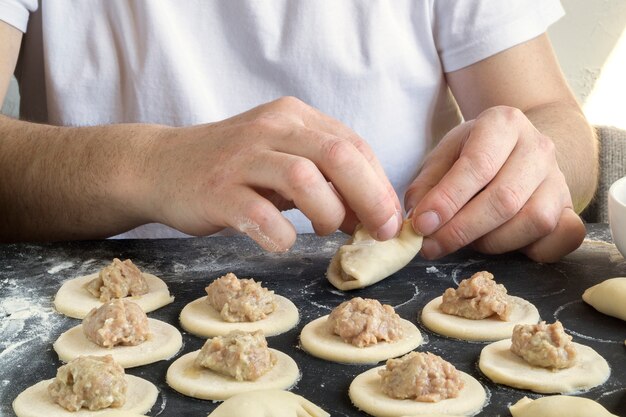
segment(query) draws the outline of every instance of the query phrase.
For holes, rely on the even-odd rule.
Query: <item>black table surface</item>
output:
[[[52,306],[52,298],[64,280],[98,271],[115,257],[132,259],[141,269],[160,276],[168,285],[176,301],[148,315],[180,327],[177,316],[187,303],[204,295],[204,287],[214,279],[228,272],[262,281],[263,285],[292,300],[300,310],[300,322],[295,328],[284,334],[268,338],[269,345],[290,355],[299,365],[302,378],[292,390],[317,404],[334,416],[367,416],[352,405],[347,393],[352,378],[374,365],[352,365],[332,363],[311,356],[298,347],[300,330],[309,321],[325,314],[341,302],[355,296],[374,298],[393,306],[399,315],[417,324],[427,342],[417,350],[436,353],[479,380],[486,388],[489,399],[480,416],[509,416],[508,406],[525,396],[537,398],[537,394],[494,384],[478,371],[477,360],[485,343],[473,343],[442,337],[426,329],[419,321],[419,312],[426,303],[463,279],[480,270],[488,270],[514,295],[525,298],[536,305],[543,319],[549,322],[559,319],[576,342],[591,346],[607,360],[613,372],[605,384],[578,395],[596,400],[616,415],[626,416],[626,323],[598,312],[583,302],[581,296],[585,289],[608,278],[626,275],[626,262],[611,242],[607,225],[588,225],[588,236],[581,248],[554,264],[537,264],[518,254],[487,256],[464,250],[434,262],[417,257],[405,268],[381,282],[365,289],[344,293],[331,286],[324,277],[331,256],[347,237],[341,233],[322,238],[311,235],[300,235],[293,250],[283,254],[267,254],[244,236],[161,240],[94,241],[44,244],[12,244],[0,246],[0,416],[14,415],[10,405],[19,392],[42,379],[53,378],[60,363],[51,345],[62,332],[80,322],[55,312]],[[183,348],[173,359],[126,370],[131,374],[150,380],[159,388],[159,397],[149,416],[205,416],[217,407],[217,403],[186,397],[169,388],[164,381],[167,368],[180,355],[200,348],[205,340],[183,331]]]

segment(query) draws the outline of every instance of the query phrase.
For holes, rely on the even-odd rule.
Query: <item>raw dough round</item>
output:
[[[288,389],[296,383],[300,376],[299,370],[295,361],[284,353],[273,349],[269,349],[276,355],[277,361],[270,371],[254,381],[238,381],[231,377],[219,374],[209,369],[195,366],[194,361],[200,350],[188,353],[177,359],[167,370],[166,379],[167,384],[177,391],[185,395],[196,398],[208,400],[223,400],[240,393],[262,389]]]
[[[378,371],[385,368],[384,365],[369,370],[357,376],[350,385],[349,396],[356,407],[376,417],[391,417],[426,414],[442,414],[473,415],[482,409],[486,400],[486,391],[479,382],[467,373],[460,372],[464,387],[460,392],[458,397],[448,399],[433,403],[420,402],[409,399],[401,400],[390,398],[380,390],[380,378]]]
[[[506,339],[486,345],[482,350],[479,361],[479,368],[486,376],[494,382],[517,388],[526,389],[540,393],[572,393],[587,390],[605,382],[610,375],[610,368],[604,358],[588,346],[574,343],[577,350],[577,361],[574,366],[558,370],[554,370],[530,365],[520,357],[510,351],[511,339]]]
[[[125,368],[135,367],[171,358],[182,348],[182,336],[176,328],[167,323],[152,318],[148,318],[149,327],[151,334],[150,338],[141,344],[134,346],[123,346],[119,345],[112,348],[101,347],[88,339],[84,334],[81,323],[65,332],[54,342],[53,347],[62,361],[67,362],[79,356],[89,355],[102,356],[110,354],[118,364]]]
[[[610,413],[602,406],[596,402],[587,398],[559,395],[544,397],[534,400],[524,397],[515,404],[509,407],[509,409],[513,417],[561,417],[565,416],[570,417],[619,417]]]
[[[371,285],[387,277],[405,267],[417,254],[421,248],[423,237],[414,232],[410,219],[405,219],[398,236],[392,239],[383,242],[374,240],[365,229],[358,226],[354,234],[345,245],[341,246],[332,259],[327,270],[327,278],[332,285],[341,290],[350,290]],[[344,280],[342,271],[350,276],[351,280]]]
[[[56,295],[54,301],[54,305],[57,311],[68,316],[73,318],[82,319],[94,308],[100,307],[104,303],[87,291],[83,286],[97,277],[98,273],[71,279],[63,283]],[[159,278],[151,274],[142,273],[149,287],[149,293],[139,296],[125,297],[137,304],[147,313],[155,310],[174,301],[174,297],[170,295],[167,285]]]
[[[233,417],[237,416],[254,417],[329,417],[330,415],[316,405],[301,396],[288,391],[278,390],[262,390],[243,393],[231,397],[215,409],[208,417]]]
[[[584,292],[582,297],[585,302],[589,304],[602,313],[624,320],[626,320],[626,276],[609,279],[589,288]]]
[[[47,388],[53,379],[41,381],[28,388],[18,395],[13,402],[13,409],[18,417],[46,417],[50,416],[59,417],[86,417],[99,416],[115,411],[126,411],[130,413],[144,414],[150,410],[155,403],[157,398],[158,392],[157,388],[150,382],[144,379],[131,375],[126,374],[125,377],[128,383],[128,387],[124,406],[114,409],[109,408],[95,411],[91,411],[85,408],[75,412],[71,412],[52,401],[48,395]]]
[[[509,321],[501,321],[496,315],[480,320],[474,320],[444,313],[439,308],[443,297],[439,296],[428,303],[423,309],[421,315],[421,321],[427,328],[441,335],[468,341],[495,341],[510,338],[515,324],[535,324],[539,322],[540,316],[536,307],[529,302],[519,297],[509,296],[514,304]]]
[[[404,331],[403,338],[394,342],[380,342],[374,345],[360,348],[344,341],[339,336],[332,333],[327,325],[328,315],[316,319],[304,326],[300,336],[300,344],[303,349],[312,355],[330,361],[345,363],[376,363],[380,361],[399,356],[411,351],[420,345],[423,341],[421,334],[415,325],[407,320],[401,318],[401,324]]]
[[[201,337],[206,337],[223,336],[234,330],[239,330],[247,332],[253,332],[257,330],[262,330],[265,336],[274,336],[285,332],[296,326],[299,320],[299,314],[295,305],[288,299],[279,295],[274,295],[277,306],[276,310],[263,319],[253,322],[228,322],[223,320],[218,311],[208,304],[206,296],[195,300],[185,306],[181,312],[180,317],[180,322],[183,328],[189,332]]]

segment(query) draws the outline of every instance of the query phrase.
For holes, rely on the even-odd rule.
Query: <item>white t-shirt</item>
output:
[[[219,121],[284,95],[295,96],[348,125],[370,143],[401,198],[417,172],[425,154],[446,131],[459,121],[456,108],[450,101],[444,75],[540,35],[564,13],[558,0],[271,0],[184,0],[101,0],[79,1],[55,0],[0,0],[0,19],[26,32],[16,75],[20,82],[22,118],[57,125],[81,126],[127,122],[158,123],[179,126]],[[148,225],[125,236],[142,237],[176,236],[177,232]],[[299,231],[310,231],[310,223],[297,212],[287,214]]]

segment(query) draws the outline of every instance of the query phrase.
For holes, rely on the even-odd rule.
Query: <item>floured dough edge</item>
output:
[[[474,320],[444,313],[439,309],[443,297],[439,296],[426,304],[421,313],[420,321],[430,330],[441,335],[467,341],[495,341],[510,338],[516,324],[535,324],[539,322],[540,315],[536,307],[526,300],[515,296],[509,296],[514,303],[514,307],[509,321],[501,321],[496,315],[480,320]]]
[[[125,368],[129,368],[144,365],[171,358],[182,348],[182,335],[174,326],[156,319],[148,318],[149,327],[151,334],[150,338],[141,344],[134,346],[117,346],[110,348],[102,347],[90,341],[84,334],[81,323],[65,332],[54,342],[53,347],[62,362],[68,362],[79,356],[92,355],[98,356],[111,355],[119,365]]]
[[[338,289],[345,291],[369,286],[386,278],[406,266],[417,254],[421,248],[423,239],[421,235],[416,234],[412,227],[410,219],[406,219],[403,223],[400,233],[397,237],[384,242],[374,240],[365,229],[357,229],[352,237],[337,252],[332,258],[326,273],[328,281]],[[342,279],[342,270],[349,274],[353,279],[349,280]]]
[[[479,367],[483,374],[496,383],[545,394],[557,393],[568,394],[582,392],[603,384],[610,377],[610,368],[606,360],[590,347],[576,343],[574,343],[578,356],[576,364],[572,367],[554,371],[549,369],[530,365],[523,359],[510,351],[511,339],[506,339],[489,344],[482,349],[479,361]]]
[[[422,335],[416,326],[408,320],[401,319],[401,324],[404,331],[403,338],[394,342],[382,342],[366,347],[360,348],[344,341],[338,336],[332,333],[327,326],[328,315],[316,319],[304,326],[300,335],[300,343],[302,348],[310,354],[319,358],[335,362],[355,364],[370,364],[402,355],[413,350],[423,343]]]
[[[65,409],[51,400],[47,392],[47,387],[54,380],[52,379],[41,381],[28,388],[18,395],[13,402],[13,409],[18,417],[83,417],[102,416],[112,412],[126,412],[130,413],[143,414],[149,411],[155,403],[158,395],[158,391],[155,385],[144,379],[131,375],[126,374],[125,377],[128,383],[125,405],[119,408],[110,408],[94,411],[83,408],[75,412],[71,412]]]
[[[214,308],[210,306],[206,300],[206,296],[195,300],[185,306],[181,312],[180,317],[181,326],[187,331],[197,336],[208,338],[208,337],[221,336],[225,335],[234,330],[239,330],[247,332],[252,332],[258,330],[262,330],[265,336],[272,336],[284,333],[296,326],[299,321],[299,313],[297,308],[291,301],[284,297],[276,294],[274,295],[277,306],[276,310],[263,319],[253,322],[227,322],[222,319],[219,313]]]
[[[273,389],[275,390],[263,390],[247,392],[235,395],[226,400],[213,411],[208,417],[233,417],[237,416],[246,417],[269,417],[278,416],[321,417],[330,417],[330,414],[326,412],[316,405],[305,398],[292,392]]]
[[[523,398],[513,405],[508,407],[513,417],[561,417],[565,416],[570,417],[619,417],[616,415],[612,414],[601,405],[589,398],[560,395],[554,395],[552,396],[544,397],[533,400],[526,397]]]
[[[622,320],[626,320],[626,277],[616,277],[604,281],[589,288],[583,293],[582,297],[585,302],[593,307],[598,311],[604,314],[618,318]]]
[[[289,356],[284,353],[274,349],[269,349],[276,355],[277,361],[270,371],[254,381],[237,381],[232,377],[223,375],[202,367],[196,367],[193,362],[200,351],[190,352],[177,359],[167,370],[166,379],[167,384],[175,390],[189,397],[207,400],[223,400],[240,393],[262,389],[289,389],[297,382],[300,377],[299,369],[295,361]]]
[[[85,289],[84,285],[97,277],[98,273],[71,279],[64,282],[55,297],[54,302],[55,309],[59,312],[72,318],[83,319],[93,308],[97,308],[104,304]],[[168,288],[165,282],[154,275],[147,273],[142,273],[149,287],[149,293],[140,296],[124,297],[126,299],[136,303],[147,313],[155,310],[174,301],[174,297],[170,295]]]
[[[408,399],[400,400],[389,397],[380,390],[380,378],[378,371],[386,367],[380,366],[364,372],[356,377],[351,384],[349,390],[350,399],[356,407],[376,417],[393,417],[428,414],[461,415],[473,415],[479,412],[484,406],[487,396],[486,392],[482,385],[469,374],[459,371],[462,379],[465,384],[458,397],[444,400],[434,403],[420,402]]]

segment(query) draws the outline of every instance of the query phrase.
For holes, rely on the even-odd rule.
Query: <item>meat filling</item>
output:
[[[228,322],[254,322],[265,318],[276,309],[276,305],[274,298],[274,292],[262,287],[261,284],[256,282],[252,279],[238,279],[233,273],[229,273],[212,282],[209,286],[205,288],[209,305],[219,312],[222,319]]]
[[[93,296],[99,298],[100,301],[107,302],[112,299],[130,296],[138,296],[148,293],[149,289],[145,279],[139,269],[128,259],[123,262],[116,257],[111,264],[101,270],[98,277],[88,283],[85,287]]]
[[[496,284],[493,275],[486,271],[476,272],[470,279],[464,279],[459,285],[457,289],[449,288],[444,292],[440,310],[447,314],[454,315],[474,320],[478,320],[486,318],[495,314],[502,320],[507,321],[510,316],[512,308],[512,304],[509,299],[506,288],[501,284]]]
[[[138,305],[128,300],[115,299],[108,302],[97,308],[92,309],[84,319],[82,324],[83,332],[88,339],[100,346],[109,348],[118,345],[137,345],[147,340],[150,334],[147,316]]]
[[[75,412],[84,407],[92,411],[112,407],[122,407],[126,400],[127,383],[124,374],[124,369],[114,361],[111,355],[102,357],[94,356],[87,356],[79,357],[60,367],[55,378],[48,387],[48,393],[53,401],[69,411]]]
[[[343,302],[330,313],[327,324],[333,333],[339,336],[346,342],[358,347],[365,347],[382,341],[391,342],[400,339],[403,335],[400,317],[391,306],[381,304],[378,300],[356,297],[348,301]]]
[[[230,375],[238,381],[254,381],[269,371],[276,362],[276,357],[269,349],[262,331],[258,330],[252,334],[240,331],[234,331],[225,336],[218,336],[208,340],[204,345],[195,360],[194,365],[207,368],[224,375]]]
[[[436,402],[450,398],[458,397],[460,391],[464,386],[460,372],[451,364],[440,357],[431,353],[411,352],[400,358],[387,360],[385,369],[378,371],[381,378],[381,391],[390,397],[397,399],[410,399],[421,402]]]
[[[560,369],[571,367],[575,363],[577,354],[575,346],[571,341],[572,337],[566,334],[562,325],[559,321],[549,325],[542,321],[538,324],[534,325],[516,325],[513,329],[511,351],[522,358],[531,365],[547,368]]]

